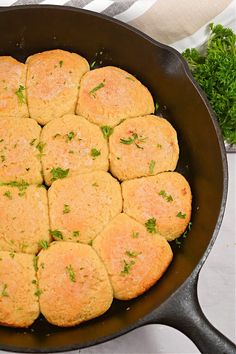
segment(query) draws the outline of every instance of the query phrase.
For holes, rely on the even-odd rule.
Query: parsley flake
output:
[[[36,146],[36,148],[37,148],[39,152],[39,153],[40,158],[43,154],[43,150],[46,144],[46,143],[39,142]]]
[[[35,138],[31,140],[30,144],[32,147],[37,139]]]
[[[50,235],[55,238],[57,239],[61,239],[62,240],[63,239],[63,235],[61,231],[57,230],[49,230]]]
[[[1,294],[2,297],[9,297],[9,295],[7,291],[8,284],[7,286],[7,284],[3,284],[3,288]]]
[[[66,135],[66,142],[70,141],[77,135],[72,131],[67,134]]]
[[[21,85],[20,85],[17,91],[15,91],[16,96],[17,95],[19,103],[22,104],[26,102],[25,99],[24,92],[23,92],[25,89],[25,87]]]
[[[66,270],[68,274],[71,281],[72,282],[76,282],[76,276],[75,272],[72,267],[71,265],[70,265],[66,267]]]
[[[69,173],[69,169],[63,170],[62,168],[58,167],[56,168],[52,168],[50,172],[52,175],[51,181],[54,181],[58,179],[62,179],[66,177],[67,177],[68,173]]]
[[[167,194],[165,191],[166,190],[161,190],[159,193],[159,195],[163,197],[163,199],[164,199],[168,202],[174,201],[173,200],[172,196]]]
[[[40,297],[40,295],[44,292],[42,290],[38,288],[34,294],[35,296]]]
[[[64,204],[63,214],[66,214],[70,212],[70,206],[68,204]]]
[[[96,92],[97,91],[105,86],[103,82],[102,82],[99,84],[90,91],[89,90],[89,94],[94,96],[95,98]]]
[[[151,233],[157,233],[156,226],[156,219],[154,218],[150,218],[152,219],[148,219],[145,224],[145,226],[148,232]]]
[[[127,138],[120,138],[120,143],[127,145],[129,145],[134,144],[137,148],[142,149],[144,148],[141,145],[140,147],[140,143],[142,143],[146,142],[147,138],[137,134],[137,133],[131,131],[132,136],[130,136]]]
[[[136,263],[134,262],[136,261],[132,260],[129,262],[128,263],[125,259],[124,262],[123,260],[124,264],[123,268],[121,272],[121,275],[124,275],[129,274],[129,273],[132,268],[132,266]]]
[[[132,258],[136,258],[137,256],[141,254],[141,252],[130,251],[126,251],[125,254]]]
[[[80,235],[80,231],[73,231],[73,237],[79,237]]]
[[[38,244],[39,244],[39,246],[43,249],[48,249],[49,245],[48,241],[44,240],[40,240]]]
[[[38,256],[34,256],[33,259],[33,264],[35,272],[37,272],[38,268],[38,263],[37,265],[38,260]]]
[[[153,160],[152,159],[149,165],[149,170],[150,174],[153,174],[154,172],[156,162]]]
[[[186,218],[186,214],[181,212],[182,211],[178,212],[179,213],[175,216],[182,219],[184,219]]]
[[[132,237],[134,238],[138,238],[139,236],[139,232],[132,232]]]
[[[10,191],[8,191],[10,190],[6,191],[3,195],[7,197],[8,199],[12,199],[12,195]]]
[[[65,61],[61,60],[59,62],[59,66],[62,67],[62,66],[64,62]]]
[[[109,126],[101,126],[100,128],[103,134],[104,138],[108,138],[113,132],[114,130],[115,129]]]
[[[97,158],[96,157],[100,156],[101,154],[101,152],[95,148],[92,148],[90,152],[91,157],[92,155],[93,160]]]
[[[96,63],[96,61],[93,61],[90,66],[90,69],[93,69],[95,67]]]

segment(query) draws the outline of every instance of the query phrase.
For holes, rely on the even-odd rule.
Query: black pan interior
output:
[[[84,11],[61,7],[45,6],[35,7],[29,6],[20,8],[2,9],[0,13],[0,55],[10,55],[23,61],[31,54],[45,50],[59,48],[76,52],[86,57],[91,64],[94,60],[101,65],[114,65],[125,69],[135,75],[149,88],[161,107],[161,114],[169,120],[177,130],[180,148],[180,158],[177,169],[189,180],[193,194],[192,230],[180,249],[173,245],[175,256],[172,264],[159,283],[141,297],[129,302],[115,301],[109,311],[101,317],[74,328],[62,329],[50,325],[41,317],[31,328],[24,330],[0,327],[0,348],[19,351],[51,351],[77,348],[96,343],[124,332],[139,325],[141,319],[166,300],[188,277],[199,262],[211,240],[221,208],[225,192],[224,185],[226,165],[222,142],[217,125],[209,113],[209,109],[187,73],[185,66],[177,53],[150,39],[138,32],[107,18]]]

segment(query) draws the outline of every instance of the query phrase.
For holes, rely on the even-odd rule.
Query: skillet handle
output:
[[[168,299],[166,303],[162,304],[160,309],[155,316],[155,311],[154,314],[155,320],[150,323],[159,323],[173,327],[179,330],[192,340],[198,348],[202,354],[236,354],[236,347],[233,342],[232,342],[216,329],[207,319],[201,309],[198,299],[197,293],[198,271],[196,271],[194,276],[192,275],[182,286],[177,292]]]

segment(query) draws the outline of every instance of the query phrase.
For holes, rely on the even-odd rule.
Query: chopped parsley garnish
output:
[[[6,191],[3,195],[7,197],[8,199],[12,199],[12,195],[10,191],[8,191],[10,190]]]
[[[101,153],[101,152],[95,148],[92,148],[90,152],[90,154],[92,157],[94,159],[102,154]]]
[[[132,77],[128,76],[126,76],[126,79],[133,81],[134,81],[136,80]]]
[[[104,138],[107,138],[113,133],[114,129],[112,127],[108,126],[101,126],[100,128],[103,134]]]
[[[133,132],[129,132],[133,135],[127,138],[120,138],[120,143],[127,145],[135,144],[136,147],[140,149],[144,149],[142,148],[144,147],[140,146],[140,143],[142,143],[146,142],[147,138],[146,137],[142,137],[140,134],[140,137],[137,133]]]
[[[161,190],[159,193],[159,195],[163,197],[163,199],[164,199],[168,202],[174,201],[173,200],[172,196],[167,194],[164,190]]]
[[[1,155],[0,158],[1,156],[1,162],[4,162],[6,160],[5,155]]]
[[[190,221],[185,231],[182,236],[184,238],[188,237],[187,236],[187,235],[191,229],[192,225],[192,222]]]
[[[49,245],[48,241],[44,240],[40,240],[38,244],[39,244],[40,247],[44,249],[48,249]]]
[[[134,258],[141,254],[141,252],[130,251],[126,251],[125,254],[132,258]]]
[[[148,232],[151,233],[157,233],[156,226],[156,219],[154,218],[150,218],[152,219],[148,219],[145,224],[145,226]]]
[[[51,181],[54,181],[58,179],[62,179],[66,177],[67,177],[68,173],[69,173],[69,169],[63,170],[62,168],[58,167],[56,168],[52,168],[50,172],[52,175]]]
[[[155,104],[155,113],[158,111],[159,107],[159,105],[157,101]]]
[[[129,274],[129,273],[132,268],[132,266],[136,263],[134,262],[136,261],[132,260],[129,262],[128,263],[125,259],[123,262],[124,262],[123,270],[121,271],[121,275]]]
[[[95,67],[96,63],[96,61],[93,61],[90,66],[90,69],[93,69]]]
[[[68,204],[64,204],[63,213],[64,214],[66,214],[70,212],[70,206]]]
[[[179,240],[178,238],[176,239],[175,240],[176,245],[180,248],[181,244],[182,244],[181,240]]]
[[[38,263],[37,265],[38,260],[38,256],[34,256],[33,259],[33,264],[35,272],[37,272],[38,268]]]
[[[63,235],[61,231],[57,230],[49,230],[50,235],[55,238],[58,239],[63,239]]]
[[[7,284],[3,284],[3,288],[1,294],[2,297],[9,297],[9,295],[7,291],[7,286],[8,288]]]
[[[100,186],[96,183],[98,182],[94,182],[92,185],[92,186],[96,187]]]
[[[75,272],[72,267],[71,265],[70,265],[66,267],[66,270],[68,274],[70,279],[72,282],[76,282],[76,276]]]
[[[65,61],[61,60],[59,62],[59,66],[62,67],[62,66],[64,62]]]
[[[236,89],[235,85],[236,81],[236,72],[235,68],[236,56],[236,35],[231,28],[225,28],[220,24],[214,25],[212,22],[209,26],[211,32],[207,42],[207,48],[203,54],[195,48],[191,49],[186,49],[182,55],[186,60],[195,79],[205,92],[207,97],[209,100],[218,120],[224,137],[227,142],[231,144],[236,144],[236,102],[235,95]]]
[[[89,90],[89,94],[91,94],[95,97],[97,91],[105,86],[103,82],[102,82],[99,84],[90,91]]]
[[[77,135],[72,131],[67,134],[66,135],[66,142],[70,141]]]
[[[24,92],[23,92],[25,89],[25,87],[21,85],[20,85],[18,90],[16,91],[15,92],[16,96],[17,95],[20,105],[21,104],[25,103],[25,99]]]
[[[16,181],[10,182],[0,182],[0,186],[9,186],[18,188],[19,192],[18,194],[19,196],[23,196],[25,193],[25,192],[29,185],[28,183],[22,180],[22,182],[21,183]]]
[[[32,147],[37,139],[35,138],[31,140],[30,144]]]
[[[162,148],[162,145],[158,143],[157,146],[158,148]]]
[[[80,235],[80,231],[73,231],[73,237],[79,237]]]
[[[42,290],[38,288],[34,294],[34,295],[38,297],[44,292]]]
[[[150,174],[153,174],[154,172],[156,162],[153,160],[152,159],[149,165],[149,170]]]
[[[46,143],[39,142],[36,146],[36,148],[37,148],[39,152],[39,153],[40,158],[43,154],[43,150],[46,144]]]
[[[132,232],[132,237],[134,238],[138,238],[139,236],[139,232]]]
[[[23,241],[24,242],[21,242],[19,247],[20,247],[21,252],[24,252],[28,246],[29,246],[27,242]]]
[[[32,284],[37,284],[37,280],[35,279],[33,279],[32,282]]]
[[[175,216],[182,219],[184,219],[186,218],[186,214],[181,212],[182,211],[178,212],[179,213]]]
[[[12,252],[9,252],[10,257],[13,258],[14,258],[16,253],[14,251],[10,251]]]

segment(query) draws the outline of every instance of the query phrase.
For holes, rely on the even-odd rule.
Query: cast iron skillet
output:
[[[116,65],[133,73],[149,87],[154,97],[160,103],[162,116],[167,117],[177,130],[180,148],[180,160],[177,169],[189,180],[193,194],[192,230],[180,249],[173,247],[175,254],[172,264],[162,279],[145,294],[129,302],[115,301],[109,311],[100,317],[74,328],[61,329],[50,325],[41,317],[31,328],[24,330],[0,327],[0,349],[23,352],[50,352],[63,351],[81,348],[103,342],[123,334],[135,328],[152,323],[160,323],[175,327],[190,337],[202,353],[212,354],[235,353],[236,347],[212,326],[205,317],[199,305],[197,295],[197,282],[199,272],[217,236],[224,212],[227,190],[227,165],[225,151],[219,128],[213,113],[203,93],[194,81],[185,63],[176,51],[155,41],[138,31],[118,21],[94,13],[66,7],[46,6],[25,6],[27,7],[0,8],[0,55],[11,55],[20,60],[24,60],[31,54],[45,50],[59,48],[77,52],[86,57],[91,62],[95,60],[103,65]]]

